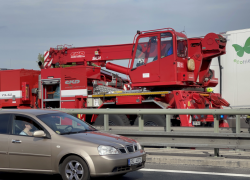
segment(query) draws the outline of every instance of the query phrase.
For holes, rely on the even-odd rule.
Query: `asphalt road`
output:
[[[216,180],[245,180],[250,178],[250,173],[248,169],[231,169],[223,168],[203,167],[177,166],[159,165],[147,164],[145,169],[138,171],[129,173],[120,178],[122,180],[148,180],[157,179],[186,180],[211,180],[209,179]],[[37,179],[35,180],[61,180],[61,177],[58,175],[49,175],[33,174],[11,173],[0,173],[0,180],[16,180],[20,179],[31,180]],[[118,178],[116,177],[110,178],[109,176],[105,178],[91,178],[94,180],[114,180]]]

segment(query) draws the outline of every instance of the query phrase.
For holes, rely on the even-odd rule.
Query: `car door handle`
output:
[[[21,143],[23,141],[19,140],[13,140],[12,138],[12,143]]]

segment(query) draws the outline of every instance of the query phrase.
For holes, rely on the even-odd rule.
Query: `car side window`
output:
[[[10,114],[0,114],[0,134],[8,134],[9,131],[8,130],[9,121],[10,117]]]
[[[29,136],[33,136],[34,131],[41,130],[43,129],[38,125],[31,119],[27,117],[23,116],[16,115],[13,122],[12,129],[12,134],[17,135]]]

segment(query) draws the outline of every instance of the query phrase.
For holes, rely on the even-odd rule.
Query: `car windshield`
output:
[[[51,113],[53,114],[48,114],[38,115],[37,118],[38,118],[51,128],[52,130],[58,134],[62,135],[67,134],[72,134],[84,132],[89,131],[96,131],[96,129],[90,125],[75,117],[71,115],[64,113]]]

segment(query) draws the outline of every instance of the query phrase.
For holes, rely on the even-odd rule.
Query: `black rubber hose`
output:
[[[220,73],[220,94],[222,98],[222,69],[220,56],[218,56],[219,69]]]
[[[37,108],[38,110],[39,108],[38,103],[38,99],[39,93],[37,90],[36,96],[36,100],[35,104]]]

